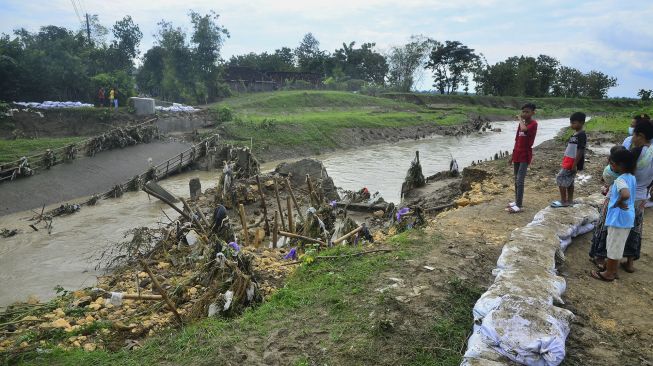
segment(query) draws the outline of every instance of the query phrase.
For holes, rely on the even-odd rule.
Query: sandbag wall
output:
[[[461,365],[510,365],[515,363],[536,366],[557,366],[565,359],[565,342],[574,316],[570,311],[557,306],[563,303],[561,297],[566,288],[565,279],[557,275],[556,260],[564,260],[564,251],[574,237],[591,231],[599,217],[599,206],[603,201],[603,197],[599,195],[589,197],[569,208],[545,208],[536,214],[533,221],[525,227],[514,230],[504,247],[493,272],[496,280],[479,299],[473,309],[474,329]]]

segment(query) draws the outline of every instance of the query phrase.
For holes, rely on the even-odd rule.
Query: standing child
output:
[[[590,271],[593,278],[609,282],[613,281],[617,276],[619,263],[623,256],[625,245],[631,229],[634,225],[635,221],[635,202],[636,180],[634,173],[636,165],[636,159],[634,154],[627,150],[618,150],[611,154],[610,161],[611,169],[620,176],[616,178],[610,190],[610,198],[605,223],[607,227],[607,237],[606,241],[607,257],[604,271]]]
[[[587,136],[583,129],[586,117],[585,113],[579,112],[575,112],[570,117],[570,127],[574,132],[568,141],[561,165],[561,169],[556,178],[556,181],[559,187],[561,199],[560,201],[555,201],[550,205],[555,208],[569,206],[573,204],[574,182],[577,171],[582,171],[584,167],[584,162],[585,150],[587,142]]]
[[[100,108],[104,106],[105,100],[105,92],[103,87],[100,87],[98,91],[98,98],[99,106]]]
[[[537,131],[537,121],[532,118],[535,113],[536,107],[533,103],[526,103],[521,110],[521,114],[517,116],[519,123],[517,130],[512,157],[509,163],[513,164],[515,179],[515,201],[508,204],[505,210],[511,213],[518,213],[522,211],[523,204],[524,186],[525,179],[528,167],[532,160],[532,147],[534,143]]]
[[[109,94],[109,108],[112,108],[114,104],[115,93],[115,89],[113,88],[111,88]]]

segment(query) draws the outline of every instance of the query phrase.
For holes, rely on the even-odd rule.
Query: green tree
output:
[[[561,66],[558,71],[556,79],[553,85],[552,92],[553,95],[558,97],[573,98],[582,96],[583,92],[584,76],[582,72],[574,68],[565,66]]]
[[[133,22],[131,16],[125,16],[123,19],[115,23],[112,29],[114,38],[111,48],[115,50],[114,55],[114,61],[118,66],[119,69],[129,69],[133,68],[133,60],[138,54],[138,47],[143,35],[138,25]]]
[[[406,92],[410,91],[417,80],[417,75],[424,65],[427,59],[433,40],[419,36],[412,36],[410,42],[402,46],[393,47],[387,57],[387,61],[389,69],[388,82],[395,90]]]
[[[388,66],[384,57],[379,53],[374,51],[375,43],[363,43],[359,49],[355,48],[355,42],[350,42],[349,46],[343,42],[343,47],[335,51],[333,55],[335,66],[340,68],[350,79],[356,79],[379,84],[384,84],[386,75],[388,71]]]
[[[550,95],[555,82],[560,62],[553,57],[545,55],[539,55],[536,61],[535,67],[537,75],[538,84],[536,96],[541,97],[549,96]]]
[[[457,91],[463,80],[468,76],[464,74],[471,72],[474,64],[478,57],[473,50],[458,41],[445,41],[444,44],[434,40],[428,63],[425,66],[433,71],[433,76],[435,81],[434,85],[440,94],[450,94]]]
[[[648,101],[650,100],[652,95],[653,95],[653,90],[640,89],[637,94],[641,99],[643,101]]]
[[[320,43],[311,32],[305,34],[299,46],[294,51],[299,71],[318,73],[324,75],[325,73],[325,65],[328,57],[327,53],[319,49]]]
[[[592,70],[584,76],[585,83],[584,87],[584,91],[583,95],[590,98],[597,99],[602,99],[607,97],[607,93],[610,88],[617,86],[617,79],[601,72],[600,71]]]

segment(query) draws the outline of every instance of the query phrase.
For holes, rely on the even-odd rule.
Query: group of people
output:
[[[106,102],[108,101],[108,107],[113,108],[117,111],[119,103],[117,89],[114,87],[110,88],[108,95],[105,91],[104,87],[100,87],[98,91],[97,97],[98,99],[99,107],[103,107],[107,106]]]
[[[604,169],[602,179],[605,184],[602,193],[606,196],[601,212],[600,220],[595,228],[589,255],[598,269],[589,274],[594,278],[610,282],[617,278],[619,266],[628,273],[635,272],[634,263],[640,256],[642,236],[643,216],[645,207],[651,206],[650,191],[653,184],[653,149],[650,144],[653,139],[653,124],[648,115],[642,114],[634,117],[628,129],[629,135],[620,146],[616,146],[611,149],[608,164]],[[560,192],[560,199],[551,203],[552,208],[564,208],[574,204],[574,183],[577,172],[584,169],[587,136],[584,130],[586,115],[580,111],[570,115],[570,127],[573,132],[567,142],[561,165],[561,169],[555,178]],[[536,109],[535,104],[527,103],[522,107],[515,139],[515,144],[510,162],[513,166],[515,178],[515,201],[505,206],[508,213],[520,213],[523,209],[524,184],[527,171],[533,157],[532,148],[537,132],[537,121],[533,119]]]

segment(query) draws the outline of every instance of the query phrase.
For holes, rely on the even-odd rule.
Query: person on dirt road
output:
[[[523,204],[524,186],[525,179],[528,167],[532,160],[532,147],[534,143],[537,131],[537,121],[532,118],[536,110],[536,106],[532,103],[527,103],[521,109],[521,114],[517,116],[519,123],[516,134],[515,143],[511,160],[508,162],[513,164],[515,179],[515,201],[508,204],[506,211],[510,213],[518,213],[522,211]]]

